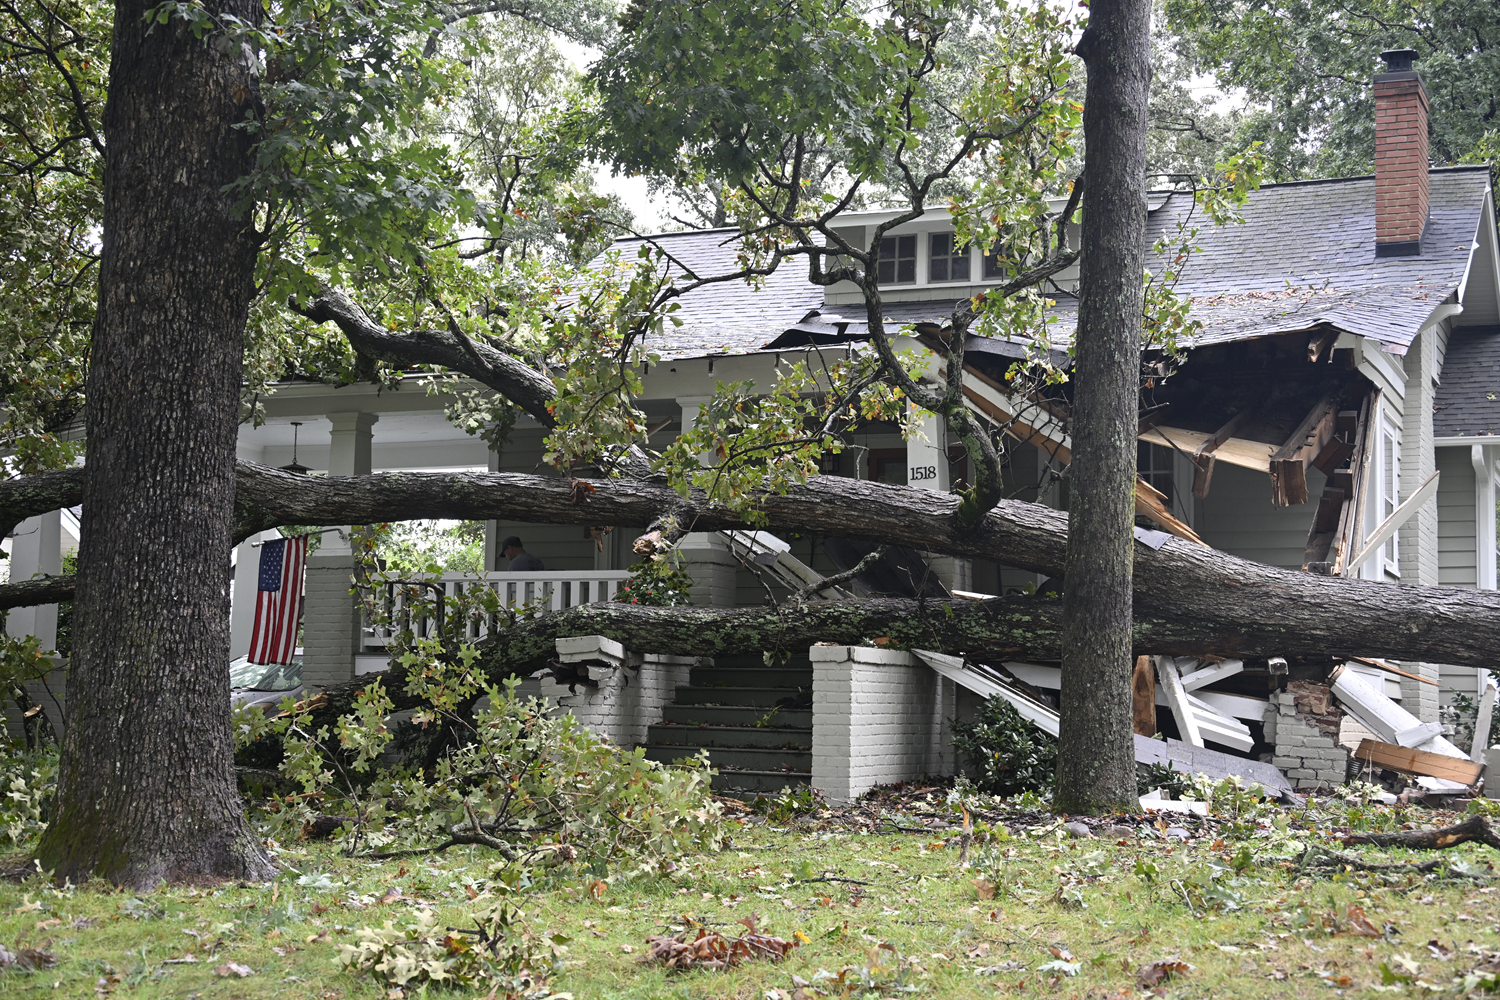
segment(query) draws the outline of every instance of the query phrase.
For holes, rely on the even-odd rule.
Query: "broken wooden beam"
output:
[[[1365,738],[1359,745],[1355,757],[1376,767],[1398,771],[1409,775],[1436,778],[1471,787],[1478,779],[1483,769],[1481,765],[1466,758],[1449,756]]]
[[[1151,655],[1136,657],[1132,678],[1132,707],[1133,729],[1136,734],[1148,737],[1154,736],[1157,732],[1156,711],[1156,688],[1154,666]]]
[[[1150,519],[1164,530],[1183,539],[1202,545],[1207,545],[1190,527],[1172,515],[1167,506],[1166,496],[1139,477],[1136,484],[1135,501],[1136,512]]]
[[[1332,394],[1325,396],[1310,409],[1297,428],[1271,457],[1269,467],[1273,490],[1273,503],[1279,507],[1308,502],[1306,470],[1333,437],[1338,409]]]
[[[1216,458],[1214,452],[1232,437],[1249,416],[1251,411],[1247,408],[1236,413],[1212,435],[1203,441],[1193,453],[1192,459],[1195,469],[1192,492],[1195,497],[1202,499],[1208,497]]]
[[[1213,450],[1214,457],[1227,463],[1260,472],[1268,472],[1270,456],[1278,449],[1276,445],[1244,438],[1230,437]],[[1213,436],[1209,433],[1168,426],[1159,425],[1139,436],[1141,440],[1166,445],[1190,454]]]

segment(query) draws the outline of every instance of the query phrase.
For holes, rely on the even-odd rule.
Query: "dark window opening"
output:
[[[1001,247],[997,244],[983,254],[983,278],[987,280],[1003,280],[1009,277],[1006,260]]]
[[[930,268],[930,280],[934,282],[945,281],[969,281],[971,274],[969,249],[955,247],[954,235],[950,233],[939,233],[931,235]]]
[[[878,281],[883,284],[914,283],[916,278],[917,241],[913,234],[905,236],[889,237],[882,240],[878,262]]]
[[[1173,479],[1173,450],[1166,446],[1138,442],[1138,474],[1141,479],[1158,491],[1166,498],[1166,505],[1169,510],[1173,509],[1175,498]]]

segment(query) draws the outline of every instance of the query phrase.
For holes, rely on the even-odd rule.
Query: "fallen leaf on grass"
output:
[[[1137,970],[1137,980],[1139,985],[1144,988],[1150,988],[1155,987],[1177,975],[1184,974],[1192,970],[1192,966],[1177,959],[1167,959],[1151,962]]]
[[[0,968],[17,967],[25,971],[32,971],[55,966],[58,961],[55,955],[48,951],[40,949],[24,949],[14,952],[0,944]]]
[[[659,962],[672,969],[700,968],[721,970],[731,968],[745,961],[757,958],[778,961],[799,944],[796,939],[788,940],[758,932],[756,927],[757,914],[738,921],[748,929],[739,937],[729,937],[700,926],[695,937],[688,941],[689,929],[674,936],[654,936],[647,939],[650,949],[641,961]]]
[[[58,918],[53,918],[40,921],[36,924],[36,930],[42,931],[61,924],[62,920]]]
[[[1349,928],[1349,933],[1359,936],[1382,937],[1382,932],[1369,919],[1363,909],[1357,906],[1349,906],[1347,913]]]
[[[995,898],[996,892],[995,886],[991,883],[982,879],[974,879],[973,883],[979,900],[990,900]]]
[[[214,970],[216,975],[221,978],[228,977],[232,975],[241,978],[245,978],[254,974],[254,970],[247,966],[242,964],[230,962],[219,965]]]

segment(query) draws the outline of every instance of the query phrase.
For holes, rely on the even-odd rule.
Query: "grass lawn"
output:
[[[287,871],[272,884],[168,889],[135,896],[95,884],[57,890],[41,878],[0,884],[0,946],[48,951],[57,961],[50,969],[0,969],[0,993],[8,997],[365,998],[420,995],[341,968],[336,959],[363,926],[404,925],[429,908],[441,927],[473,927],[470,914],[505,895],[523,910],[530,931],[569,938],[556,970],[535,996],[570,995],[577,1000],[684,998],[807,1000],[813,997],[1269,997],[1478,995],[1500,967],[1500,890],[1492,883],[1494,851],[1471,843],[1444,853],[1451,866],[1429,874],[1298,868],[1302,849],[1352,825],[1387,828],[1455,822],[1458,814],[1316,802],[1308,808],[1202,821],[1179,816],[1105,821],[1081,839],[1050,815],[998,805],[989,817],[1002,838],[974,846],[966,869],[942,791],[906,790],[857,807],[771,820],[730,805],[733,845],[718,854],[654,859],[636,870],[589,874],[567,865],[532,872],[533,884],[505,890],[496,854],[477,846],[383,863],[341,856],[325,843],[300,842],[276,852]],[[727,971],[672,971],[642,961],[650,937],[708,930],[739,935],[750,917],[760,931],[798,943],[782,962],[754,960]],[[1434,855],[1352,848],[1370,862],[1427,861]],[[1139,975],[1152,962],[1183,963],[1174,974],[1154,984]],[[426,996],[484,996],[488,990],[429,987]]]

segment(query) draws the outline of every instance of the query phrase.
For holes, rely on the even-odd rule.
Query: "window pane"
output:
[[[970,277],[970,262],[968,254],[965,252],[960,256],[956,256],[951,259],[951,278],[956,281],[961,280],[968,280]]]
[[[908,283],[915,282],[916,278],[916,262],[914,258],[898,260],[896,283]]]
[[[984,279],[1003,279],[1007,277],[999,245],[997,244],[984,255],[983,274]]]

